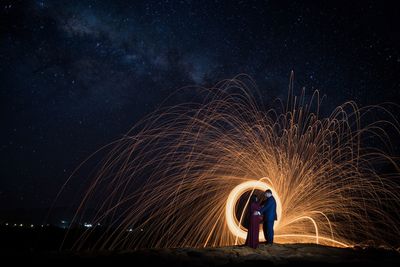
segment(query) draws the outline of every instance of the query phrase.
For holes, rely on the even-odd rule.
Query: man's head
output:
[[[268,188],[265,192],[265,197],[268,198],[272,196],[272,191],[269,189]]]

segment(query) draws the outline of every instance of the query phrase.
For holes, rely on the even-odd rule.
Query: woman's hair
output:
[[[259,201],[258,200],[258,199],[257,195],[253,194],[250,199],[250,201],[251,203]]]

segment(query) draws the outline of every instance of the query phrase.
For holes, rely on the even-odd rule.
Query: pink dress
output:
[[[245,245],[256,249],[259,243],[259,226],[262,219],[262,216],[258,215],[254,215],[254,212],[259,211],[261,207],[260,206],[257,202],[253,202],[250,207],[250,211],[248,216],[250,216],[249,222],[249,226],[246,239]]]

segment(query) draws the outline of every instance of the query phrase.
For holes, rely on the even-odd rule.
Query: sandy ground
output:
[[[91,252],[82,252],[78,253],[68,252],[33,252],[22,255],[8,255],[15,259],[24,260],[37,264],[53,264],[62,265],[85,264],[80,266],[94,265],[137,266],[271,266],[275,265],[282,266],[343,266],[345,263],[348,266],[400,266],[400,254],[396,249],[373,248],[369,247],[361,248],[349,248],[345,249],[322,246],[311,244],[286,244],[284,245],[276,244],[272,246],[262,245],[257,249],[240,246],[213,248],[201,248],[203,249],[189,248],[153,249],[145,249],[137,251]]]

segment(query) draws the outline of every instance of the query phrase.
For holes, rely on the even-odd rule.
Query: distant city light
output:
[[[23,224],[22,223],[18,226],[23,227]]]
[[[7,226],[10,224],[6,223],[4,224]]]
[[[64,229],[68,228],[69,226],[69,225],[68,221],[64,220],[60,220],[61,224],[58,226]]]
[[[84,227],[91,228],[93,225],[89,223],[84,223]]]
[[[34,226],[35,225],[31,224],[30,227],[33,228]]]

